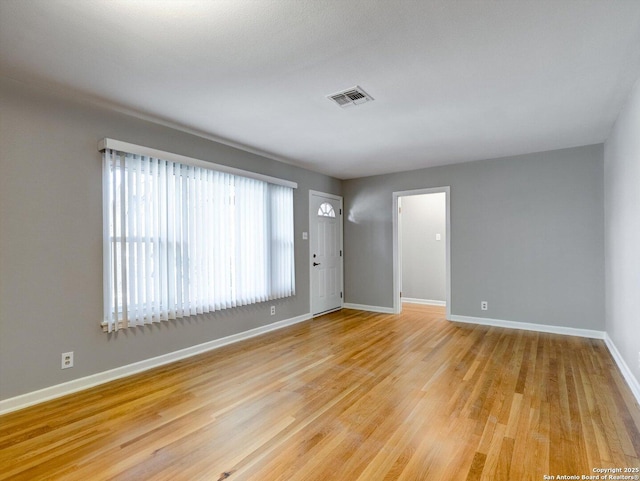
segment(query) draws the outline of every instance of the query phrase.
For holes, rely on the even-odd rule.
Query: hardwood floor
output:
[[[595,475],[593,468],[640,468],[640,410],[602,341],[446,322],[443,308],[407,305],[399,316],[345,310],[118,381],[0,417],[0,480],[263,480],[543,480],[545,475]]]

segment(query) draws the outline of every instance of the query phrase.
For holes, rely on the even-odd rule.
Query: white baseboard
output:
[[[640,384],[633,374],[629,367],[626,363],[612,340],[606,332],[605,334],[605,342],[611,354],[623,375],[623,376],[631,390],[638,404],[640,404]]]
[[[449,320],[458,322],[483,325],[507,328],[558,334],[598,339],[605,339],[605,331],[582,329],[559,326],[555,326],[540,324],[527,323],[485,318],[455,315],[451,315]]]
[[[440,306],[445,307],[446,305],[446,301],[436,300],[423,299],[403,297],[402,299],[402,303],[417,304],[423,305]]]
[[[342,308],[349,309],[359,310],[380,313],[393,314],[394,312],[393,308],[388,307],[374,306],[357,304],[349,303],[344,303]]]
[[[84,377],[0,401],[0,415],[15,411],[46,401],[144,371],[218,348],[311,319],[311,314],[307,313],[296,317],[279,321],[263,326],[239,333],[148,359]]]

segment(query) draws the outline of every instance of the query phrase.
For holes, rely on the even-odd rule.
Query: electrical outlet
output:
[[[72,368],[74,365],[74,352],[67,352],[61,354],[61,369],[65,369]]]
[[[481,301],[481,310],[485,310],[484,311],[488,310],[488,302],[486,301]]]
[[[270,310],[270,314],[273,315],[275,315],[276,311],[276,310],[275,306],[271,306]]]

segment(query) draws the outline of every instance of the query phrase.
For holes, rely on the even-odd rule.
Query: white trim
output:
[[[426,305],[439,306],[443,307],[447,305],[446,301],[438,300],[421,299],[415,298],[402,297],[401,299],[402,303]]]
[[[401,273],[399,255],[399,230],[398,207],[399,198],[405,196],[419,195],[437,193],[445,193],[446,236],[445,255],[446,259],[445,286],[445,293],[446,319],[451,319],[451,231],[450,208],[450,186],[442,186],[442,187],[418,189],[403,191],[393,192],[392,199],[392,205],[393,215],[392,219],[393,265],[393,313],[401,313],[402,304],[400,301],[400,287],[401,283],[400,274]]]
[[[391,314],[396,314],[393,308],[378,306],[363,305],[359,304],[348,303],[344,303],[342,308],[351,309],[365,311],[380,313]]]
[[[279,321],[263,326],[239,333],[148,359],[84,377],[0,401],[0,415],[4,414],[73,393],[170,363],[216,349],[223,346],[241,341],[311,319],[311,314],[307,313],[296,317]]]
[[[308,242],[307,241],[309,264],[309,310],[314,318],[327,313],[342,309],[344,305],[344,218],[343,197],[339,195],[322,192],[313,190],[309,190],[309,211]],[[338,223],[340,227],[340,248],[342,255],[340,259],[341,265],[340,291],[343,293],[340,305],[334,309],[332,309],[315,314],[313,314],[312,297],[313,297],[312,274],[312,263],[314,262],[311,251],[311,245],[313,241],[311,237],[311,224],[317,216],[317,212],[313,212],[311,206],[311,200],[313,196],[321,197],[333,200],[338,201],[340,211],[337,215]]]
[[[636,400],[640,405],[640,384],[633,374],[615,345],[613,341],[605,331],[604,340],[613,358],[621,372],[625,380]]]
[[[204,168],[255,179],[274,184],[281,185],[292,188],[297,188],[297,183],[292,181],[285,180],[270,176],[211,162],[193,158],[169,152],[129,143],[108,138],[104,138],[98,142],[98,150],[103,152],[106,148],[122,152],[157,158],[164,160],[192,166]]]
[[[605,339],[605,331],[602,331],[547,325],[512,321],[456,315],[451,315],[450,318],[451,321],[512,329],[516,329],[557,334],[598,339]]]

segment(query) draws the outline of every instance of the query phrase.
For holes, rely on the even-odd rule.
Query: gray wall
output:
[[[308,189],[341,194],[341,181],[245,152],[195,136],[89,104],[52,94],[0,78],[0,400],[191,346],[270,323],[309,313],[308,241],[302,241],[301,233],[308,230]],[[100,328],[102,312],[102,251],[101,158],[96,148],[98,140],[104,136],[295,181],[300,185],[294,195],[295,211],[297,296],[286,300],[223,311],[207,317],[198,317],[107,335]],[[60,370],[60,354],[66,351],[75,351],[75,368]],[[277,315],[269,316],[270,304],[277,304]]]
[[[446,301],[446,193],[440,193],[428,194],[404,196],[400,198],[402,207],[400,225],[400,230],[402,262],[402,298],[442,301]],[[440,234],[440,240],[436,240],[436,234]]]
[[[606,269],[606,325],[608,333],[636,380],[640,382],[640,367],[638,361],[640,353],[640,323],[639,319],[640,307],[640,79],[630,95],[605,145],[604,155],[605,175],[605,247]]]
[[[343,187],[345,202],[345,302],[389,308],[393,306],[392,276],[392,192],[446,186],[451,186],[451,314],[587,329],[604,330],[604,254],[603,145],[594,145],[526,155],[430,168],[421,170],[345,181]],[[481,300],[489,301],[489,311],[480,311]]]

